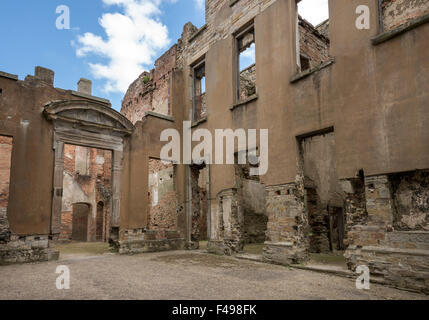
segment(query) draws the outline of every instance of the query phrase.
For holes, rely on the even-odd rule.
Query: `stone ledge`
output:
[[[382,33],[371,39],[371,41],[373,45],[377,45],[387,41],[406,32],[416,28],[419,26],[429,22],[429,14],[427,14],[423,16],[415,19],[411,21],[392,30],[387,31]]]
[[[72,90],[71,89],[71,94],[75,96],[86,98],[95,101],[100,102],[107,105],[111,106],[111,104],[109,100],[103,98],[97,97],[80,92]]]
[[[18,81],[18,75],[16,75],[0,71],[0,77],[6,78],[9,79],[16,81]]]
[[[118,245],[119,249],[119,253],[123,255],[128,254],[136,254],[154,252],[180,250],[184,249],[184,245],[185,241],[182,237],[177,239],[173,239],[151,240],[137,240],[123,241],[119,241]]]
[[[198,120],[192,123],[191,128],[192,128],[196,127],[205,122],[207,122],[207,117],[205,117],[203,118]]]
[[[194,41],[207,27],[207,24],[204,25],[191,36],[188,41],[190,43]]]
[[[174,122],[174,118],[171,116],[161,114],[153,112],[154,111],[148,111],[145,113],[145,117],[149,116],[164,120],[171,121],[169,122]]]
[[[331,65],[336,61],[334,60],[336,59],[332,58],[327,61],[318,65],[318,66],[312,68],[303,72],[301,72],[295,75],[290,79],[290,83],[295,83],[302,79],[307,77],[314,73],[319,71]]]
[[[254,94],[246,99],[238,102],[231,106],[230,109],[232,111],[237,108],[239,107],[247,104],[258,99],[259,96],[256,94]]]
[[[291,242],[271,242],[268,241],[264,242],[264,245],[274,246],[283,247],[291,248],[293,247],[293,243]]]
[[[429,250],[415,249],[405,249],[388,247],[368,246],[364,246],[361,248],[357,248],[349,247],[349,250],[360,250],[364,252],[371,252],[383,254],[397,254],[403,255],[424,256],[429,256]]]

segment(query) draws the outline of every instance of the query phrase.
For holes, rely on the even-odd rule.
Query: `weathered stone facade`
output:
[[[5,242],[9,240],[10,236],[10,232],[9,225],[7,217],[7,211],[9,195],[10,175],[12,148],[13,142],[11,137],[0,136],[0,242]]]
[[[184,248],[197,249],[202,238],[204,216],[207,216],[208,251],[230,255],[241,252],[247,243],[264,241],[263,261],[288,265],[306,262],[310,253],[343,250],[351,271],[363,263],[369,267],[373,276],[399,287],[426,292],[428,287],[427,172],[429,167],[428,124],[428,25],[424,19],[398,33],[382,33],[382,27],[357,30],[355,4],[349,1],[330,1],[330,20],[316,27],[298,19],[296,0],[207,0],[206,5],[206,25],[198,29],[190,23],[185,25],[180,40],[156,62],[154,70],[144,73],[131,86],[124,100],[121,114],[116,113],[105,100],[82,93],[53,88],[53,72],[38,68],[36,74],[21,82],[14,76],[0,73],[0,134],[13,137],[15,146],[12,158],[10,191],[7,218],[13,241],[0,244],[4,261],[15,262],[49,258],[49,239],[60,235],[64,169],[64,144],[70,144],[112,150],[112,202],[110,218],[110,243],[124,254]],[[215,129],[269,129],[269,165],[265,174],[256,179],[248,176],[244,167],[239,175],[236,166],[205,163],[205,179],[201,181],[202,168],[183,159],[174,163],[174,188],[171,183],[171,167],[151,167],[150,160],[160,158],[160,150],[166,144],[159,138],[164,129],[174,129],[183,134],[183,121],[190,121],[193,130],[208,129],[214,137]],[[255,65],[244,72],[247,84],[240,87],[239,49],[247,48],[251,40],[255,42]],[[194,88],[195,68],[203,62],[207,79],[203,98]],[[377,1],[363,1],[369,7],[372,26],[380,22]],[[47,242],[41,255],[30,246],[34,238],[23,239],[39,234]],[[250,30],[253,35],[244,46],[240,47],[241,36]],[[299,69],[301,52],[308,60],[308,67]],[[426,1],[415,2],[422,14],[426,12]],[[25,161],[29,153],[33,156],[31,169]],[[254,148],[259,152],[264,150],[262,142]],[[28,195],[28,201],[19,201],[22,194]],[[155,174],[166,178],[161,185]],[[211,158],[216,158],[216,150],[209,150]],[[196,95],[203,99],[195,105]],[[235,148],[233,153],[244,152]]]
[[[403,174],[385,175],[365,177],[365,192],[367,216],[359,223],[350,228],[348,235],[348,247],[345,255],[352,270],[361,264],[369,266],[372,274],[381,278],[385,281],[396,286],[421,291],[428,292],[429,279],[428,274],[429,270],[428,259],[428,235],[426,231],[420,231],[422,226],[415,222],[427,219],[428,210],[424,209],[426,204],[419,208],[417,199],[425,198],[427,191],[425,179],[427,173],[417,171]],[[424,218],[412,219],[413,215],[424,215]],[[400,214],[405,211],[410,214],[404,217]],[[412,208],[419,209],[417,214]],[[408,223],[407,227],[403,227]]]

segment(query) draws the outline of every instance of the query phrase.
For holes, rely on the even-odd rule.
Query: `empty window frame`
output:
[[[206,86],[205,65],[205,61],[202,61],[193,67],[193,121],[198,121],[205,118],[207,116],[206,97]]]
[[[329,60],[329,49],[330,45],[329,34],[329,0],[297,0],[297,26],[296,41],[297,67],[300,72],[302,72],[315,67],[328,60]]]
[[[254,26],[252,25],[239,34],[236,38],[237,56],[237,101],[243,101],[248,99],[257,94],[256,93],[256,68],[255,37]]]

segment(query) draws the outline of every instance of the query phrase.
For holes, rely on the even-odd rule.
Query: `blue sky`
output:
[[[98,35],[107,40],[106,30],[100,25],[99,20],[104,13],[124,13],[124,6],[108,5],[102,0],[45,0],[41,1],[27,0],[2,0],[0,14],[0,28],[2,32],[2,48],[0,52],[0,70],[10,73],[19,75],[19,79],[24,79],[27,74],[33,74],[34,67],[38,65],[49,68],[55,71],[55,87],[66,89],[76,89],[78,80],[82,77],[93,80],[93,95],[110,99],[114,108],[119,110],[124,93],[116,90],[106,91],[106,78],[96,79],[88,63],[108,64],[111,58],[90,52],[81,57],[77,57],[77,50],[84,45],[79,45],[78,38],[88,32]],[[148,16],[167,28],[169,41],[164,41],[161,46],[155,49],[155,56],[159,55],[177,41],[181,34],[183,26],[188,20],[200,28],[204,23],[204,10],[193,2],[193,0],[161,1],[155,0],[160,13]],[[56,8],[60,5],[67,5],[70,9],[70,30],[57,30],[56,25],[57,15]],[[152,61],[142,66],[145,70],[153,66],[153,59],[148,59]]]
[[[177,41],[181,36],[183,25],[189,21],[200,28],[205,22],[203,0],[44,0],[40,1],[28,0],[2,0],[0,14],[0,30],[2,30],[2,48],[0,52],[0,70],[17,75],[23,80],[27,74],[33,74],[35,66],[43,66],[55,71],[55,87],[75,90],[79,79],[83,77],[93,81],[93,95],[110,99],[115,110],[120,110],[121,102],[127,87],[142,71],[151,69],[156,58]],[[315,24],[323,20],[325,14],[314,3],[323,3],[328,0],[311,0],[311,6],[306,8],[310,0],[303,0],[302,10],[309,14],[308,19]],[[58,30],[56,26],[57,19],[60,15],[55,12],[59,5],[66,5],[70,10],[70,30]]]

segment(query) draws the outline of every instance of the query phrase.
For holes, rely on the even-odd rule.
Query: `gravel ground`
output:
[[[122,256],[111,254],[96,256],[70,255],[62,257],[60,261],[32,264],[4,266],[0,268],[0,299],[150,299],[177,300],[200,299],[226,300],[247,299],[251,300],[270,299],[401,299],[429,299],[427,296],[373,284],[369,291],[357,290],[353,280],[340,277],[284,267],[195,252],[178,251],[174,252],[154,253],[131,256]],[[56,268],[59,264],[69,266],[71,277],[69,290],[56,290]]]

